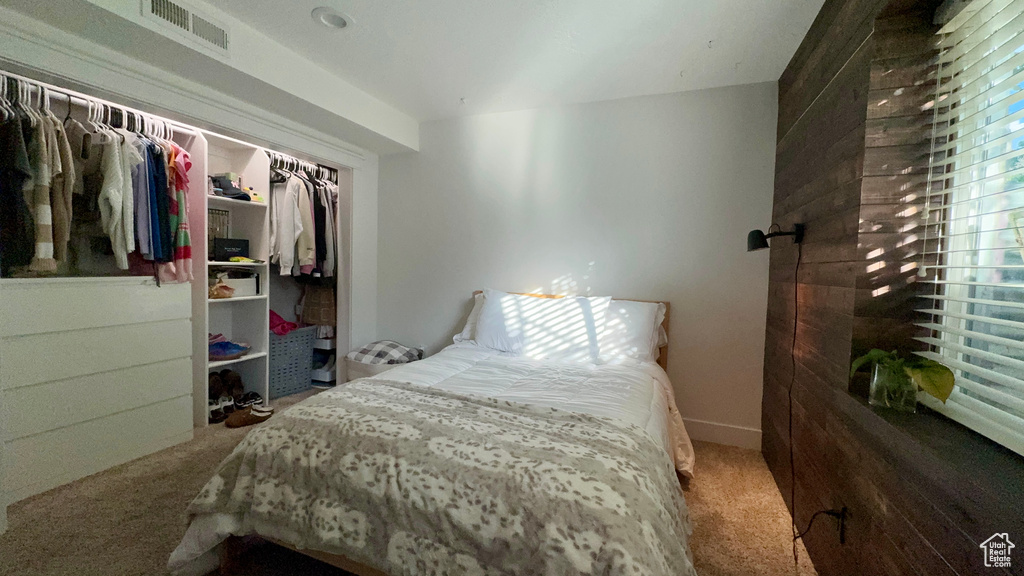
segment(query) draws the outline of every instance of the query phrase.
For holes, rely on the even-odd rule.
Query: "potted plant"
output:
[[[869,362],[874,363],[869,394],[869,403],[874,406],[880,406],[911,413],[916,412],[916,396],[919,388],[945,403],[952,391],[955,381],[953,372],[947,367],[938,362],[915,355],[909,358],[901,358],[896,351],[888,352],[878,349],[874,349],[853,361],[851,368],[851,378],[863,366]]]

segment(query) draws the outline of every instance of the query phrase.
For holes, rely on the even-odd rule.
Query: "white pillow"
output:
[[[603,329],[610,298],[586,298],[582,297],[544,298],[512,294],[486,289],[484,293],[484,301],[476,328],[475,340],[478,345],[513,354],[534,358],[573,362],[596,362],[599,354],[598,338]]]
[[[457,343],[473,341],[475,338],[477,325],[482,309],[484,298],[484,293],[474,294],[474,304],[465,326],[461,332],[453,337],[453,341]]]
[[[660,346],[667,343],[667,336],[661,326],[667,309],[663,303],[655,303],[613,300],[608,308],[604,329],[599,338],[600,351],[599,363],[613,363],[628,360],[634,360],[642,362],[653,362],[657,360]]]

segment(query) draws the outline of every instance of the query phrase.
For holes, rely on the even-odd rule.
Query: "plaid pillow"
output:
[[[422,359],[423,350],[418,348],[410,348],[391,340],[383,340],[371,343],[362,349],[349,353],[347,357],[355,361],[366,364],[402,364]]]

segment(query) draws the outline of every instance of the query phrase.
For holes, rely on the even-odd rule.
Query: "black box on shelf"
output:
[[[229,261],[231,257],[249,257],[249,241],[245,239],[214,238],[214,259],[217,261]]]

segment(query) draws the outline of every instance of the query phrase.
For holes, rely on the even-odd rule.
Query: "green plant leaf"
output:
[[[874,363],[879,363],[896,360],[898,357],[896,351],[889,352],[878,349],[873,349],[864,355],[854,360],[851,365],[850,378],[864,365],[869,362]]]
[[[920,359],[905,367],[906,372],[917,386],[934,397],[945,403],[952,391],[955,383],[954,373],[947,367],[935,361],[928,359]]]

